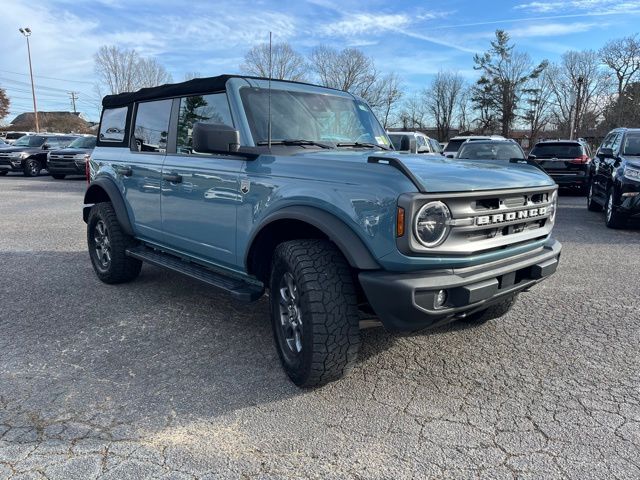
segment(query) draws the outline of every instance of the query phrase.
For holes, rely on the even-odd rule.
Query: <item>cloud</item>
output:
[[[509,33],[512,38],[545,37],[551,37],[567,35],[581,32],[585,32],[597,27],[602,27],[606,25],[600,23],[575,22],[571,23],[553,23],[535,24],[519,28],[509,29]]]
[[[569,1],[537,1],[516,5],[513,9],[527,11],[537,13],[544,13],[579,10],[584,10],[586,14],[593,15],[603,15],[623,13],[627,13],[640,10],[640,1],[634,0],[623,2],[612,0],[571,0]]]
[[[346,16],[343,20],[323,25],[319,30],[321,34],[328,36],[355,36],[364,34],[377,35],[383,31],[394,30],[408,26],[412,21],[406,14],[395,14],[381,15],[375,14],[363,13]]]

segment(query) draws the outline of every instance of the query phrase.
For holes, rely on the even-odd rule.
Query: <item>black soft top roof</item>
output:
[[[239,75],[225,75],[227,74],[214,77],[198,78],[179,83],[167,84],[155,87],[143,88],[135,92],[129,92],[113,95],[108,95],[103,98],[102,102],[103,108],[111,108],[125,106],[134,102],[177,97],[187,95],[195,95],[224,89],[227,81],[231,78],[241,78],[259,80],[268,80],[268,78]],[[272,79],[273,82],[280,82],[293,83],[317,86],[303,82],[288,81]]]

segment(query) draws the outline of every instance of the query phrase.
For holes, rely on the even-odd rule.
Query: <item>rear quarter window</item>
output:
[[[117,108],[107,109],[103,110],[99,133],[99,141],[105,143],[120,143],[124,142],[128,111],[128,107],[121,107]]]

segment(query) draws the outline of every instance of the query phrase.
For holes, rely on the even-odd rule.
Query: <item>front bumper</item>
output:
[[[11,160],[4,158],[0,158],[0,170],[17,171],[23,171],[23,159],[19,159]]]
[[[382,271],[363,271],[359,273],[359,281],[372,308],[388,331],[412,331],[437,326],[481,310],[509,296],[528,288],[554,273],[560,258],[561,244],[552,238],[541,249],[489,264],[465,268],[402,273]],[[445,290],[447,295],[446,303],[440,308],[435,307],[435,298],[439,290]]]
[[[85,163],[85,159],[81,160],[61,161],[57,161],[51,160],[47,161],[47,169],[50,174],[58,174],[81,175],[85,175],[86,170]]]

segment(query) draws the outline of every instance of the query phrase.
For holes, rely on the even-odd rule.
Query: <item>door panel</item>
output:
[[[243,160],[216,157],[207,155],[167,155],[163,169],[163,174],[166,178],[162,183],[162,225],[166,245],[187,254],[193,255],[223,266],[234,268],[236,264],[236,210],[242,199],[239,184],[239,174],[243,165]]]
[[[160,206],[161,177],[167,142],[172,100],[161,100],[139,103],[136,108],[133,132],[130,144],[133,148],[122,155],[122,163],[112,165],[124,188],[125,199],[132,214],[132,222],[137,235],[148,240],[159,242],[163,240]]]

